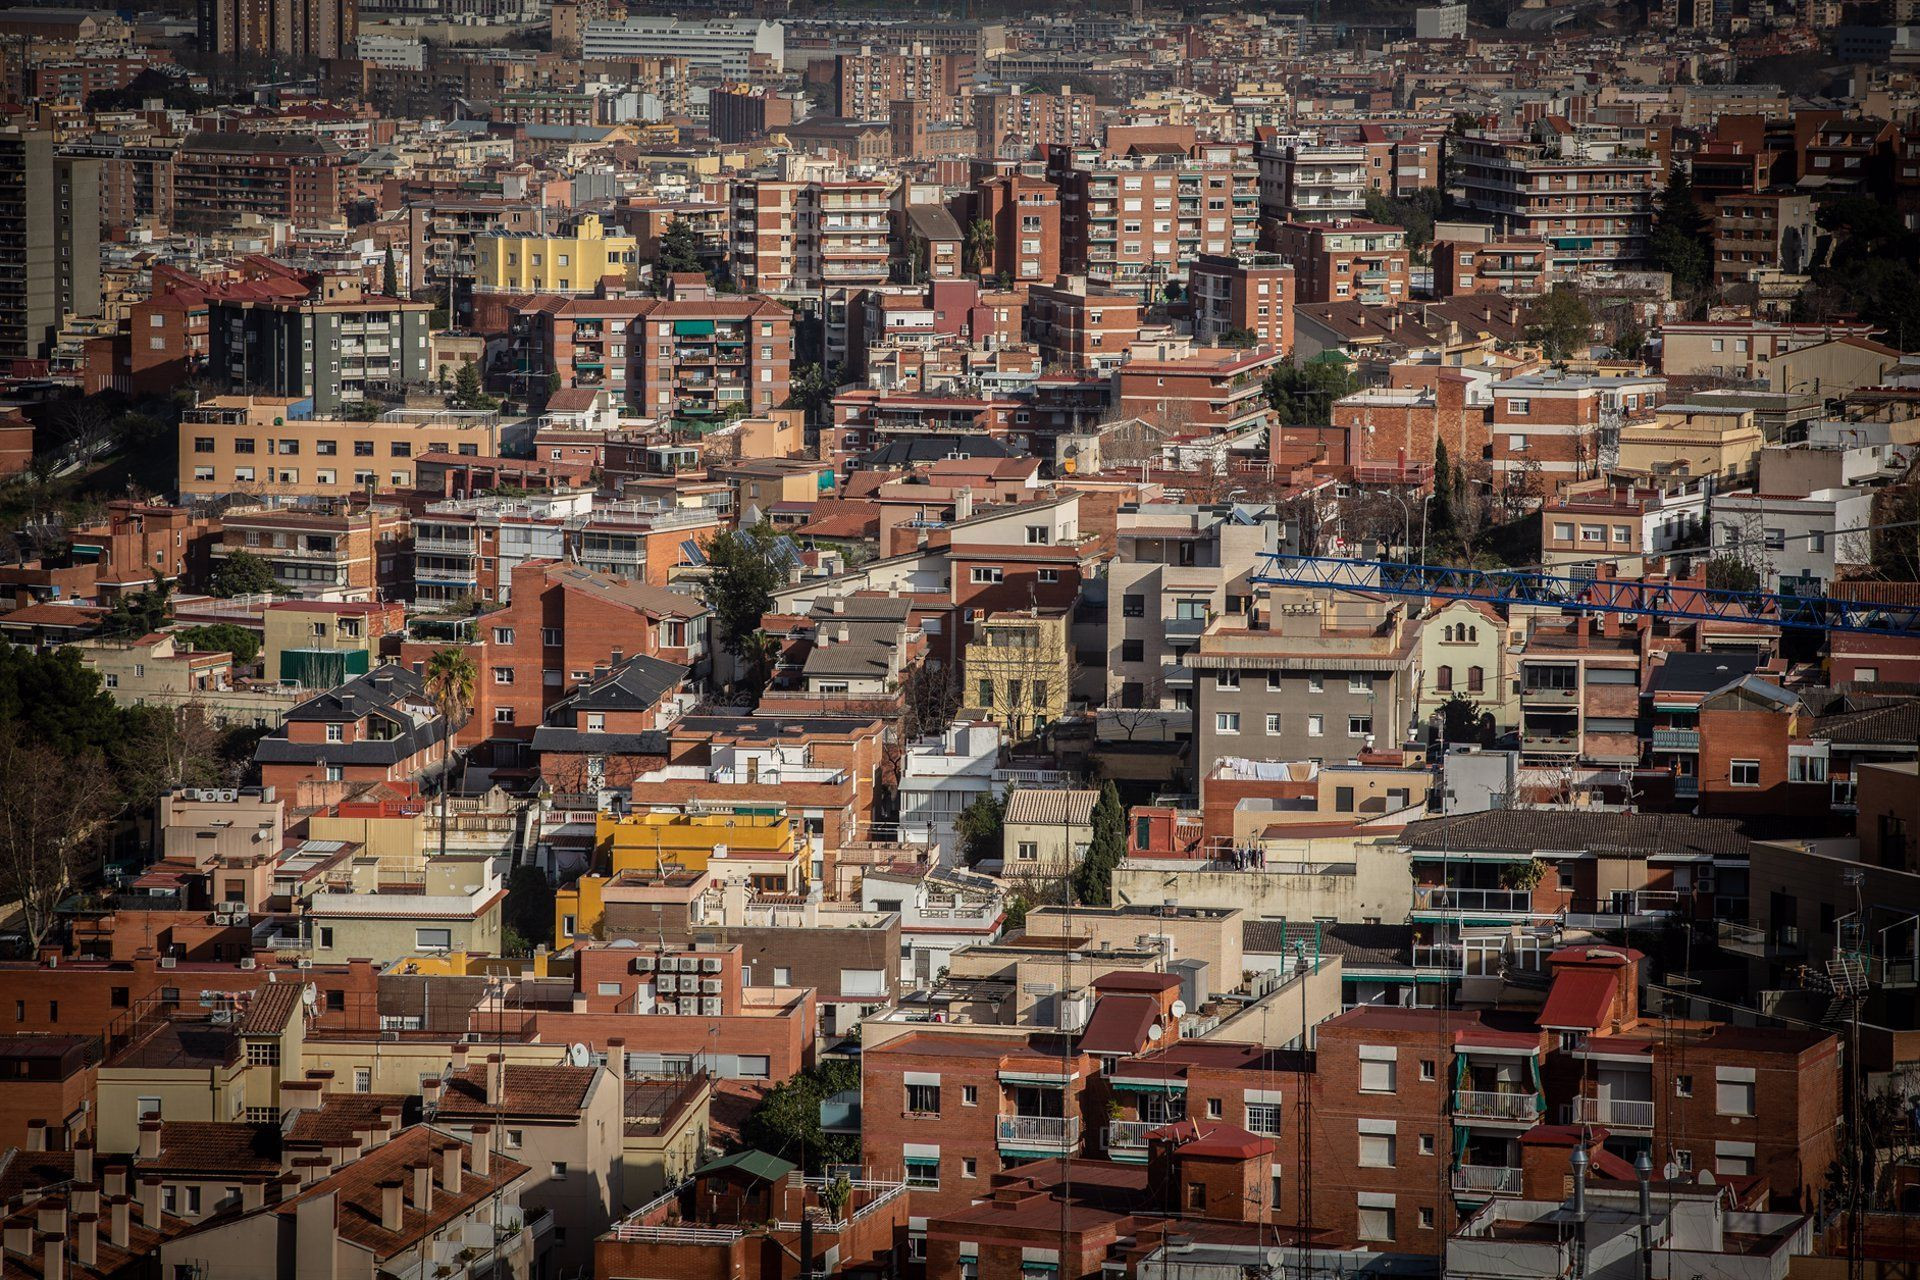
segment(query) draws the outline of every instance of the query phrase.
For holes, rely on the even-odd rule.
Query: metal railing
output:
[[[1024,1144],[1055,1146],[1073,1146],[1079,1142],[1081,1123],[1079,1117],[1054,1117],[1011,1115],[1002,1114],[998,1118],[997,1138],[1001,1144]]]
[[[1483,911],[1523,913],[1531,911],[1533,904],[1531,891],[1523,889],[1481,888],[1442,886],[1415,886],[1415,910]]]
[[[1514,1193],[1520,1190],[1522,1183],[1522,1171],[1516,1167],[1461,1165],[1452,1170],[1452,1187],[1457,1191],[1503,1192]]]
[[[1456,1115],[1485,1118],[1520,1120],[1534,1120],[1540,1115],[1541,1103],[1538,1094],[1528,1091],[1483,1091],[1461,1090],[1455,1093],[1453,1110]]]
[[[1167,1120],[1151,1121],[1129,1120],[1115,1120],[1108,1123],[1106,1142],[1108,1150],[1145,1150],[1147,1134],[1165,1127],[1174,1121]]]
[[[1592,1097],[1580,1097],[1575,1100],[1575,1114],[1577,1121],[1631,1128],[1651,1128],[1655,1121],[1655,1103],[1650,1100],[1605,1099]]]
[[[1654,750],[1698,751],[1700,744],[1700,733],[1697,729],[1665,728],[1656,727],[1652,734],[1652,746]]]

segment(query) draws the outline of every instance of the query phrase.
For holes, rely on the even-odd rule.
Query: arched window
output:
[[[1469,668],[1468,675],[1468,687],[1470,692],[1478,693],[1482,691],[1484,686],[1484,676],[1483,669],[1477,665]]]
[[[1453,672],[1450,665],[1443,665],[1438,668],[1436,676],[1436,688],[1441,691],[1450,691],[1453,687]]]
[[[1477,642],[1477,625],[1466,627],[1466,638],[1468,642],[1473,643]]]

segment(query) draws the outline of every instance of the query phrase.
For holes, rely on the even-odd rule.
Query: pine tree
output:
[[[1687,171],[1676,167],[1660,200],[1647,246],[1648,258],[1656,268],[1671,274],[1675,296],[1695,292],[1709,282],[1712,259],[1708,223],[1695,198]]]
[[[397,297],[399,292],[396,265],[392,246],[390,244],[386,249],[383,273],[382,292],[385,297]]]
[[[1126,854],[1126,816],[1113,781],[1107,781],[1092,815],[1092,832],[1088,850],[1073,878],[1074,897],[1086,905],[1105,906],[1111,903],[1113,873]]]

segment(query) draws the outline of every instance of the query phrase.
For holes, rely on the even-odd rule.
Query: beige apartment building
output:
[[[271,498],[337,497],[413,487],[415,459],[430,452],[469,456],[498,456],[500,447],[498,416],[490,412],[446,410],[423,414],[402,409],[371,422],[308,417],[311,399],[227,394],[209,398],[184,411],[178,439],[177,483],[182,499],[252,493]]]
[[[1663,481],[1674,478],[1713,479],[1715,489],[1723,491],[1751,484],[1757,475],[1759,455],[1767,442],[1752,410],[1730,411],[1722,407],[1680,403],[1659,406],[1653,422],[1621,429],[1617,470],[1623,474],[1648,476]]]
[[[336,963],[355,957],[393,958],[421,953],[500,954],[505,888],[487,857],[451,857],[430,859],[421,867],[403,869],[382,858],[354,858],[313,883],[303,905],[315,960]]]
[[[1004,876],[1059,877],[1080,863],[1092,841],[1092,812],[1100,796],[1096,790],[1016,788],[1008,792],[1003,820]]]
[[[243,682],[236,675],[231,653],[182,651],[171,633],[159,633],[132,639],[85,639],[72,644],[84,664],[100,674],[104,689],[121,706],[142,705],[169,708],[197,707],[217,726],[276,727],[301,698],[299,692]]]

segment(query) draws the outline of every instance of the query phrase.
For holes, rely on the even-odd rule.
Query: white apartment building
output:
[[[592,21],[585,24],[582,36],[582,53],[584,60],[654,57],[686,57],[693,72],[717,72],[726,77],[747,78],[756,54],[768,59],[773,70],[784,70],[785,26],[777,21],[747,18],[682,19],[667,17],[641,16],[622,21]]]
[[[1368,153],[1362,145],[1319,145],[1297,138],[1276,141],[1256,147],[1255,153],[1259,174],[1259,204],[1261,216],[1281,221],[1330,222],[1365,218],[1368,186]]]
[[[1748,564],[1759,573],[1761,590],[1808,594],[1826,594],[1840,569],[1867,564],[1870,558],[1872,493],[1851,488],[1828,488],[1800,497],[1750,493],[1715,494],[1710,503],[1715,551]]]

